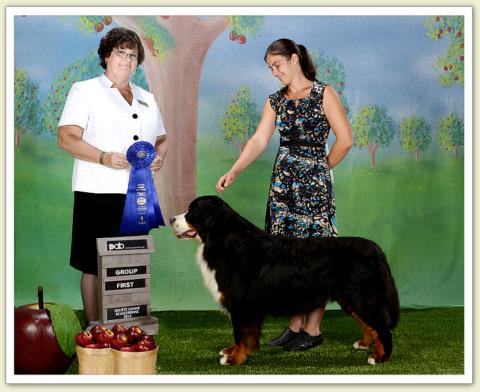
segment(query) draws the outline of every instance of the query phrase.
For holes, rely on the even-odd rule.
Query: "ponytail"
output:
[[[316,69],[311,58],[311,57],[308,52],[304,45],[298,44],[299,51],[299,55],[300,63],[302,71],[307,79],[314,81],[316,76]]]

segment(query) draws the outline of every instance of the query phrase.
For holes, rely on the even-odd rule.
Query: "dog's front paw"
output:
[[[234,346],[226,348],[225,348],[220,351],[219,354],[220,356],[224,356],[227,355],[225,356],[231,355],[234,349]]]
[[[229,363],[228,358],[229,358],[228,355],[223,355],[221,359],[220,357],[220,364],[223,366],[229,365],[232,363]]]
[[[365,344],[360,340],[358,341],[357,341],[353,344],[353,348],[357,350],[369,350],[370,346],[369,346]]]
[[[222,358],[220,358],[220,364],[223,365],[237,365],[241,364],[246,361],[247,357],[247,353],[245,351],[239,350],[237,345],[237,347],[223,349],[221,352]]]

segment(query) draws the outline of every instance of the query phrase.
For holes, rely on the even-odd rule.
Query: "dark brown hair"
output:
[[[310,56],[305,46],[296,43],[292,40],[286,38],[282,38],[275,41],[269,45],[265,53],[264,60],[266,61],[268,55],[280,55],[290,59],[293,54],[297,55],[299,59],[301,68],[303,73],[308,80],[314,81],[316,76],[316,69]]]
[[[144,62],[145,54],[144,49],[141,41],[138,35],[134,31],[121,27],[119,28],[115,28],[111,30],[101,39],[98,50],[98,54],[100,59],[100,64],[104,70],[106,67],[105,59],[110,56],[111,53],[114,48],[124,47],[138,51],[138,65],[140,65]]]

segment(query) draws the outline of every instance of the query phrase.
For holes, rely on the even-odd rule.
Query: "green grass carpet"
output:
[[[367,364],[368,352],[354,350],[351,344],[361,336],[355,321],[340,310],[327,310],[322,326],[325,339],[321,346],[302,353],[290,353],[278,348],[267,347],[268,340],[277,336],[287,324],[286,318],[268,317],[264,324],[260,351],[249,357],[246,363],[238,366],[220,366],[218,352],[223,348],[232,345],[232,332],[229,317],[219,311],[187,311],[153,312],[154,316],[158,317],[160,326],[156,341],[159,346],[157,365],[157,374],[174,375],[294,375],[299,374],[322,375],[457,375],[464,373],[464,308],[448,308],[444,309],[402,310],[399,324],[394,333],[394,347],[391,359],[387,363],[374,366]],[[76,359],[67,373],[78,374],[78,364]]]

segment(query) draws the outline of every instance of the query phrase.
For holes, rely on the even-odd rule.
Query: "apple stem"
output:
[[[38,303],[39,309],[44,309],[43,293],[43,289],[40,285],[38,288]]]

